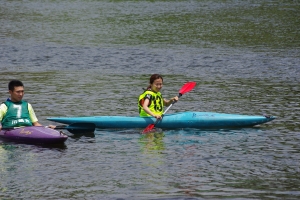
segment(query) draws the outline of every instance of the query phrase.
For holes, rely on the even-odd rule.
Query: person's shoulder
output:
[[[8,102],[11,102],[11,99],[9,98],[7,98],[5,102],[4,100],[1,104],[1,105],[4,104],[6,105]]]
[[[156,92],[155,95],[158,96],[162,96],[161,92]]]
[[[6,102],[9,100],[3,102],[2,101],[0,105],[3,106],[5,105],[6,107]]]
[[[22,104],[23,103],[27,104],[28,107],[32,107],[31,103],[28,102],[24,100],[22,100]]]
[[[144,96],[148,94],[152,94],[152,91],[150,90],[144,90],[143,93],[140,94],[140,96]]]
[[[0,104],[0,108],[4,108],[2,109],[7,108],[7,106],[5,102],[3,102]]]
[[[150,89],[151,90],[146,90],[144,93],[150,94],[154,94],[154,92]]]
[[[24,104],[31,105],[29,102],[25,100],[21,100],[21,103]]]

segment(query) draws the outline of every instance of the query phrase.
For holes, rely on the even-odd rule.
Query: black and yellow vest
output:
[[[150,102],[148,106],[152,113],[162,115],[163,113],[163,99],[161,93],[159,92],[156,93],[150,90],[147,90],[139,96],[138,103],[139,113],[141,117],[151,116],[147,113],[146,113],[142,106],[144,106],[143,105],[145,98],[149,98],[149,102]]]

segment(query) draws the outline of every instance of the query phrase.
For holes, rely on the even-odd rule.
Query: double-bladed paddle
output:
[[[179,92],[178,98],[179,98],[184,94],[190,91],[196,86],[196,82],[189,82],[185,83],[182,87]],[[158,123],[160,119],[157,119],[155,123],[153,124],[148,125],[142,132],[142,134],[146,134],[153,130],[153,129],[157,123]],[[168,107],[164,112],[162,116],[163,117],[166,112],[172,107],[172,105],[176,103],[178,101],[173,101],[169,107],[168,105]]]

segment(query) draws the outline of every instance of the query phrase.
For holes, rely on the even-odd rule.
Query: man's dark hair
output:
[[[14,91],[14,87],[16,87],[23,86],[24,88],[24,86],[22,82],[18,80],[11,80],[8,85],[8,89],[12,91]]]

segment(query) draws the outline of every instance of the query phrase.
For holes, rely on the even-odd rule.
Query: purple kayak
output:
[[[59,131],[54,130],[50,128],[48,128],[41,126],[30,126],[26,127],[17,127],[9,129],[5,129],[0,131],[0,138],[6,140],[19,142],[41,144],[50,144],[63,143],[67,140],[68,136]]]

